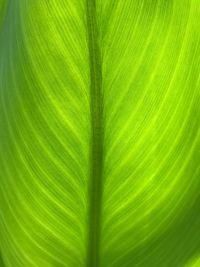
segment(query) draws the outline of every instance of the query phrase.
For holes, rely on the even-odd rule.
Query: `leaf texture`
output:
[[[73,0],[66,1],[62,0],[13,0],[8,1],[0,0],[0,208],[0,250],[5,267],[170,267],[198,267],[200,255],[200,131],[200,19],[200,5],[199,0]]]

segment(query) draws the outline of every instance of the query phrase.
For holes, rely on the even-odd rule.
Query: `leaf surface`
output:
[[[200,5],[198,0],[125,0],[79,0],[61,1],[18,0],[0,2],[0,214],[0,247],[5,267],[131,267],[135,266],[148,267],[181,267],[198,265],[200,250],[200,144],[199,140],[200,90]]]

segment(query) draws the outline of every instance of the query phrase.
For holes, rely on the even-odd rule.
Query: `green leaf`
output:
[[[4,267],[170,267],[199,267],[200,249],[200,137],[200,5],[199,0],[53,0],[13,0],[8,1],[0,0],[0,207],[0,248]]]

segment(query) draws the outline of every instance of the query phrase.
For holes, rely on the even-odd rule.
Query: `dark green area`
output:
[[[96,11],[95,0],[87,0],[87,14],[88,36],[88,42],[90,61],[90,76],[91,114],[91,158],[90,181],[89,188],[90,196],[89,219],[89,234],[87,262],[88,267],[92,266],[97,267],[99,266],[99,259],[101,227],[101,208],[102,200],[101,202],[102,194],[102,170],[103,148],[103,137],[102,114],[102,78],[101,63],[100,48],[98,42],[98,33],[96,17]]]
[[[5,267],[2,256],[0,253],[0,267]]]

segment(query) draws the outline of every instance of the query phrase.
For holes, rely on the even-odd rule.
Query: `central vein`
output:
[[[87,260],[87,267],[98,267],[100,263],[99,262],[100,240],[101,224],[101,216],[102,194],[102,167],[103,145],[103,137],[102,114],[102,77],[101,60],[101,56],[99,44],[98,39],[98,33],[96,17],[96,11],[95,0],[87,0],[87,13],[88,35],[88,39],[90,62],[90,84],[91,106],[91,130],[92,134],[91,143],[91,156],[90,160],[91,164],[90,179],[90,186],[89,190],[90,194],[89,221],[89,238]]]

